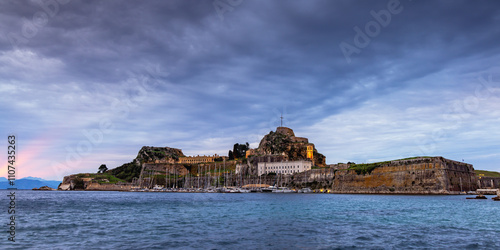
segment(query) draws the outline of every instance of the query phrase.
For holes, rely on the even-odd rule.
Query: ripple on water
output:
[[[487,201],[481,203],[464,201],[463,196],[410,196],[342,195],[244,194],[225,195],[221,194],[141,193],[107,192],[44,192],[20,191],[16,197],[19,201],[17,234],[23,243],[15,245],[20,248],[91,248],[157,249],[174,248],[231,249],[240,248],[247,249],[280,248],[331,249],[366,248],[370,249],[389,248],[445,248],[500,249],[500,237],[498,219],[500,215],[499,203]]]

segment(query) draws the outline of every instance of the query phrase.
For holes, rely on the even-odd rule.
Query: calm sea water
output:
[[[92,249],[159,249],[184,248],[220,249],[302,249],[361,248],[377,249],[394,248],[447,248],[500,249],[500,202],[490,200],[466,200],[464,196],[335,195],[329,194],[218,194],[164,193],[90,192],[51,192],[17,191],[17,215],[16,244],[7,241],[8,205],[7,192],[2,189],[0,203],[0,220],[3,227],[0,248],[67,249],[87,248]]]

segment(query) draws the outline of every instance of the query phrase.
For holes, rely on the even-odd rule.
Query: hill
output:
[[[307,150],[308,147],[312,147],[312,158],[314,166],[325,167],[326,165],[325,160],[325,156],[317,151],[313,143],[310,143],[307,138],[300,137],[296,137],[292,129],[285,127],[278,127],[276,131],[277,132],[271,131],[262,138],[258,148],[250,151],[249,155],[260,156],[266,156],[273,155],[284,156],[286,160],[292,161],[308,159]]]
[[[131,182],[134,177],[138,178],[140,175],[142,163],[149,162],[160,162],[173,163],[179,159],[179,157],[183,157],[185,156],[180,149],[173,148],[167,147],[155,147],[143,146],[139,152],[137,156],[132,162],[124,164],[121,166],[107,171],[107,173],[110,173],[116,177],[127,182]]]
[[[43,179],[44,178],[35,177],[27,176],[29,177],[25,177],[21,179],[30,180],[36,180],[44,182],[42,181],[48,181]]]

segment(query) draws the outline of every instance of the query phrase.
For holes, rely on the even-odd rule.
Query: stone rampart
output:
[[[375,168],[369,173],[357,173],[354,169],[330,168],[314,169],[306,172],[283,178],[285,185],[296,188],[309,187],[315,189],[327,189],[335,193],[401,194],[453,194],[462,192],[473,191],[477,189],[477,180],[472,165],[460,162],[450,160],[440,157],[434,157],[430,158],[419,158],[397,161],[386,162]]]
[[[110,184],[106,183],[102,184],[98,183],[88,183],[86,186],[85,190],[88,191],[130,191],[132,187],[132,185],[128,184]]]

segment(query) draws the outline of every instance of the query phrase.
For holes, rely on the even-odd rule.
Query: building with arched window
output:
[[[216,154],[212,156],[195,156],[179,157],[178,163],[194,164],[203,163],[214,162],[216,158],[217,158],[221,157]],[[224,156],[223,158],[225,158]]]

